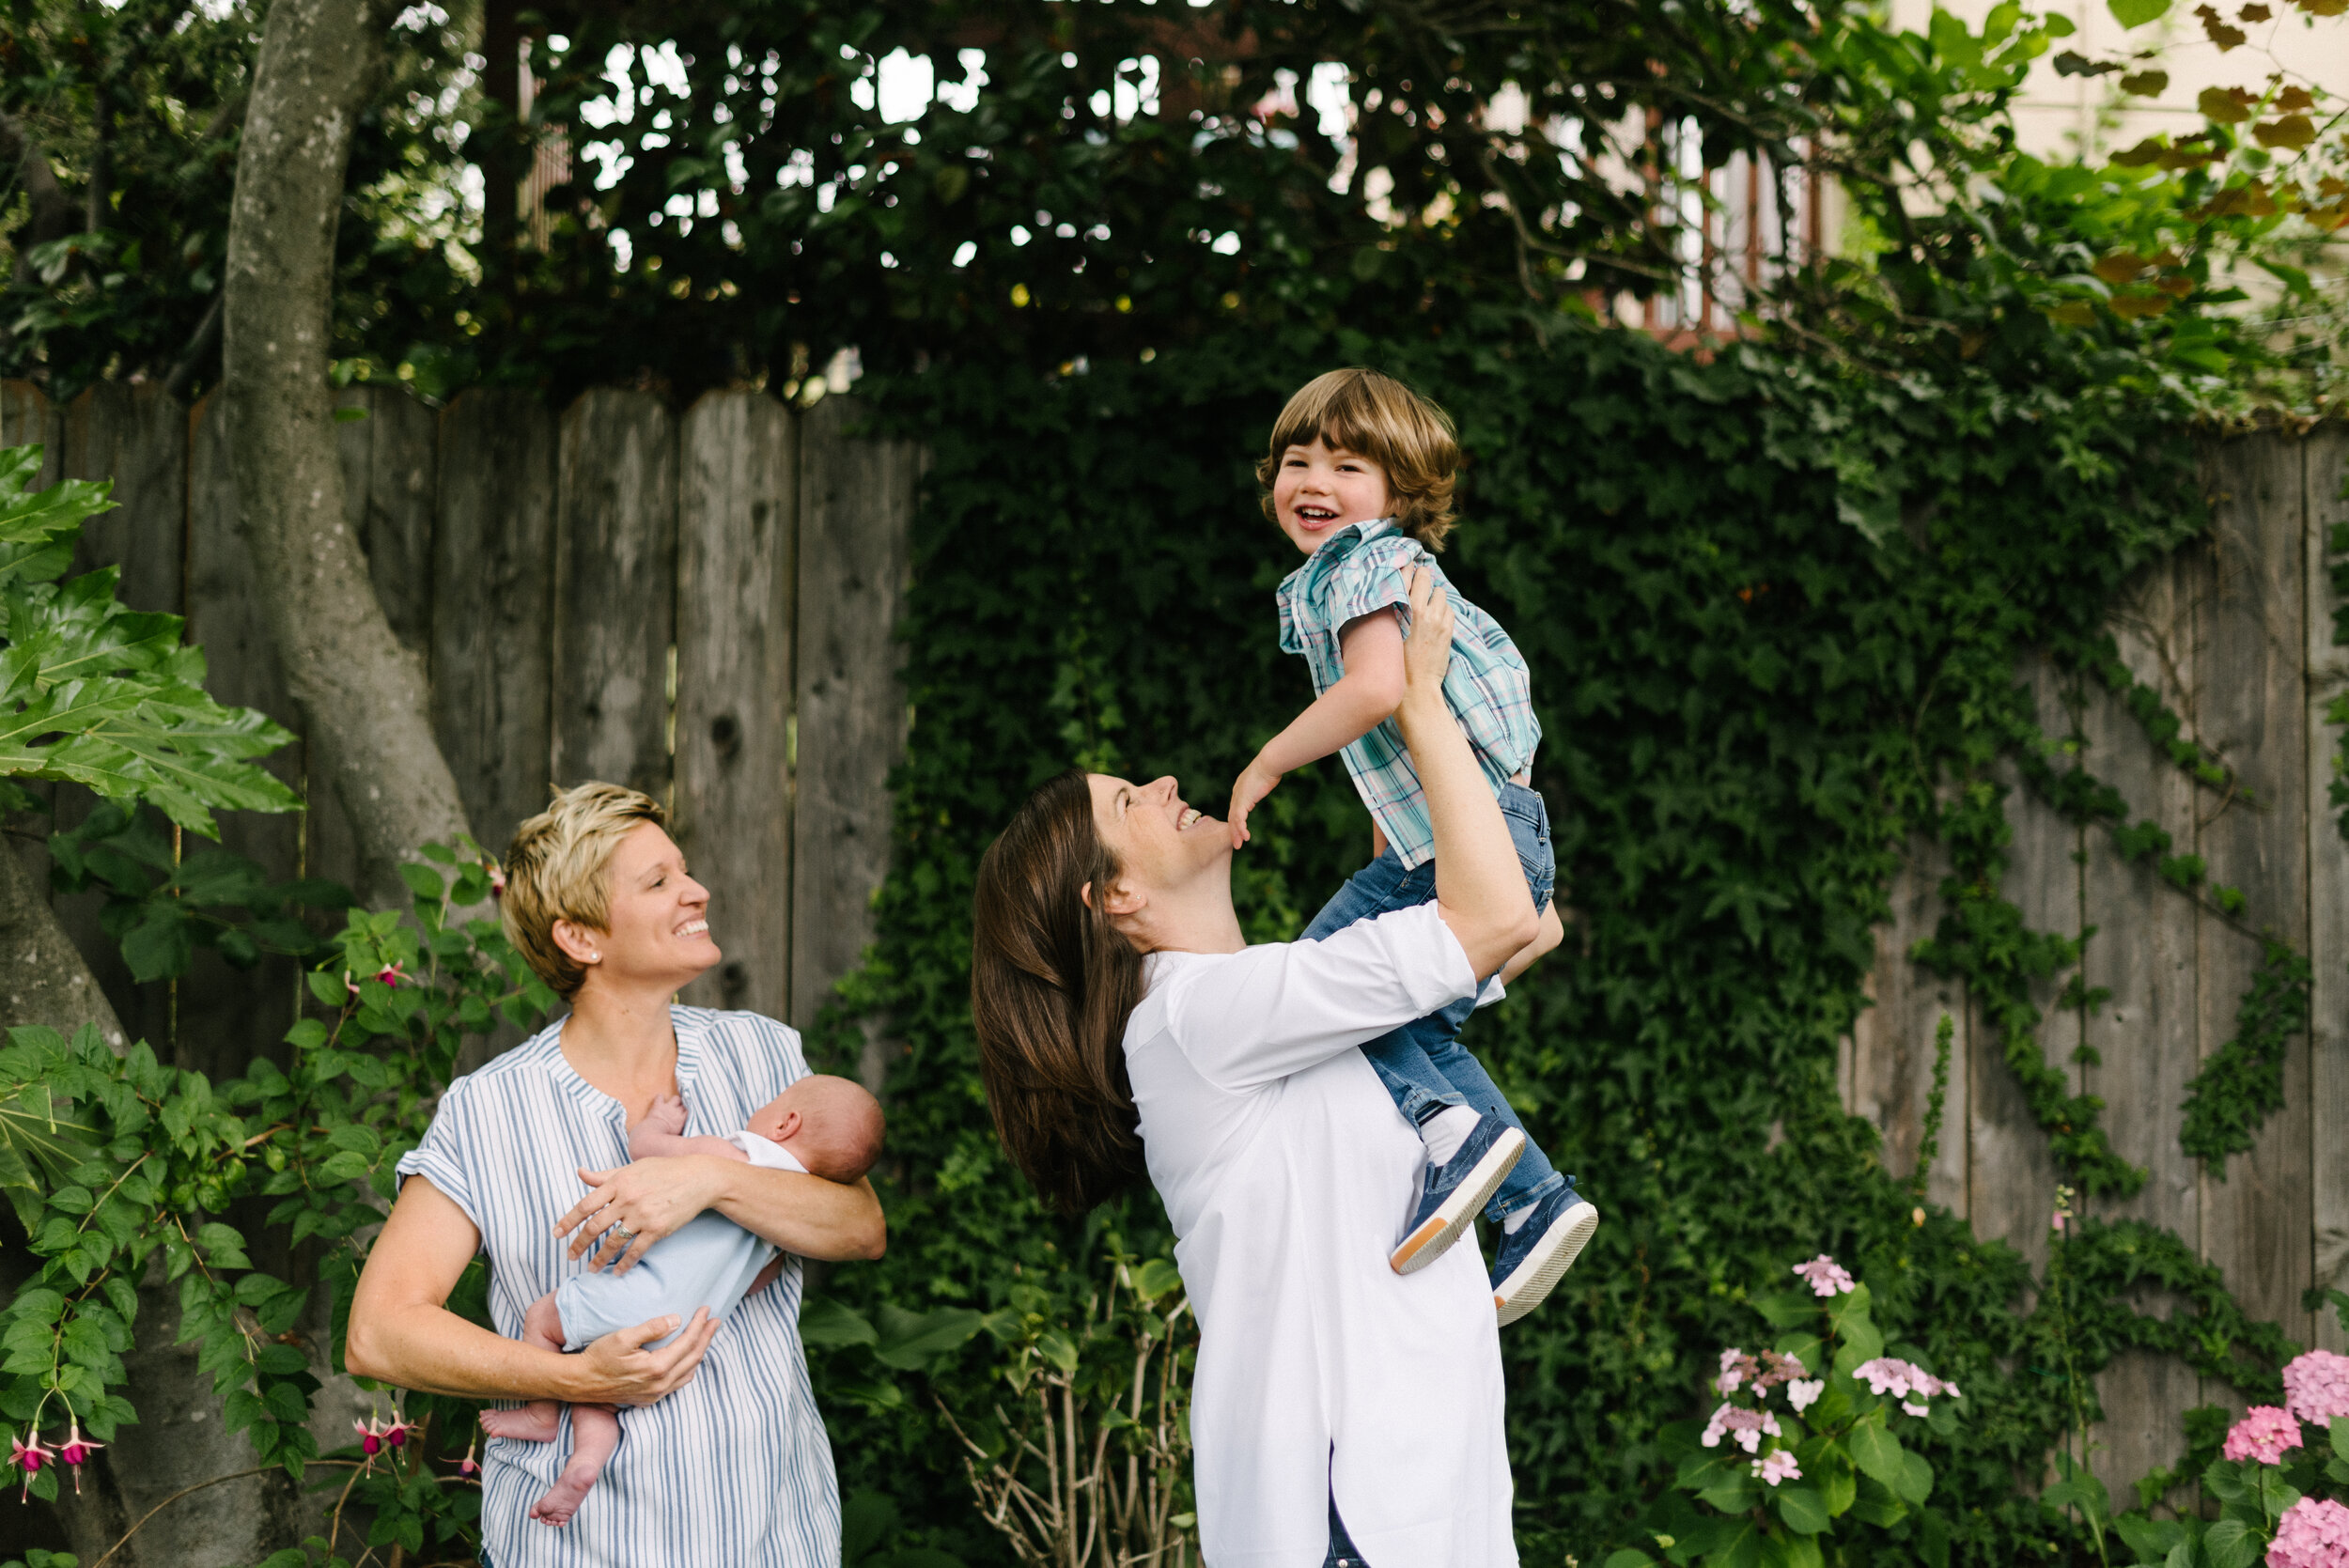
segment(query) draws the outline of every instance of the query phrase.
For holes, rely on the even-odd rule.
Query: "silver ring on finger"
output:
[[[637,1234],[624,1225],[615,1222],[604,1234],[604,1239],[613,1244],[616,1251],[625,1251]]]

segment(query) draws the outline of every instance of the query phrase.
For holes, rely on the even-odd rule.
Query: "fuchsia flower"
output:
[[[356,997],[361,993],[350,970],[346,970],[343,976],[348,993],[352,997]]]
[[[409,978],[402,965],[394,962],[381,970],[373,977],[376,981],[391,988],[396,988]]]
[[[2349,1568],[2349,1508],[2331,1500],[2304,1498],[2285,1510],[2279,1522],[2276,1535],[2265,1560],[2269,1568]]]
[[[474,1457],[475,1446],[474,1442],[470,1442],[465,1454],[458,1463],[459,1473],[463,1476],[471,1477],[479,1473],[480,1467]]]
[[[10,1463],[23,1470],[24,1477],[23,1487],[21,1493],[21,1502],[28,1495],[30,1480],[40,1470],[45,1461],[54,1456],[54,1452],[44,1446],[39,1439],[37,1429],[28,1429],[26,1436],[30,1441],[17,1439],[12,1433]]]
[[[1801,1475],[1795,1455],[1787,1450],[1775,1450],[1751,1463],[1752,1473],[1766,1483],[1774,1487],[1786,1480],[1800,1479]]]
[[[2252,1406],[2226,1436],[2221,1456],[2230,1461],[2252,1460],[2263,1465],[2279,1465],[2286,1450],[2302,1447],[2302,1436],[2298,1425],[2285,1409],[2275,1406]]]
[[[1722,1436],[1727,1435],[1749,1454],[1757,1453],[1761,1436],[1780,1436],[1781,1429],[1774,1415],[1766,1410],[1752,1410],[1723,1403],[1714,1413],[1701,1438],[1702,1445],[1708,1448],[1719,1446]]]
[[[2283,1368],[2282,1378],[2286,1410],[2300,1420],[2324,1424],[2349,1414],[2349,1356],[2315,1349],[2296,1358]]]
[[[58,1456],[72,1469],[76,1495],[80,1494],[80,1478],[79,1467],[88,1460],[95,1452],[104,1446],[83,1436],[78,1431],[78,1418],[70,1421],[70,1433],[68,1440],[58,1452]]]
[[[506,886],[506,877],[501,866],[494,859],[485,859],[483,863],[488,873],[490,894],[494,898],[502,897]]]
[[[407,1422],[396,1407],[392,1421],[381,1429],[384,1440],[393,1449],[403,1448],[410,1434],[417,1430],[417,1423]]]
[[[382,1450],[385,1431],[371,1414],[370,1420],[364,1422],[353,1420],[354,1429],[359,1435],[363,1453],[370,1463]]]
[[[1903,1401],[1903,1408],[1912,1415],[1922,1416],[1928,1411],[1919,1401],[1941,1395],[1963,1397],[1955,1385],[1943,1381],[1912,1363],[1893,1358],[1878,1358],[1854,1368],[1853,1376],[1869,1384],[1871,1391],[1879,1396],[1890,1395]]]
[[[1795,1265],[1792,1271],[1808,1282],[1817,1296],[1824,1298],[1853,1292],[1855,1285],[1853,1278],[1828,1255],[1823,1253],[1810,1262]]]

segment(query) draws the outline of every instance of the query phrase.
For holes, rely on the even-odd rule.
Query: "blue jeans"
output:
[[[1474,998],[1465,998],[1361,1047],[1404,1117],[1417,1126],[1448,1107],[1463,1106],[1495,1115],[1522,1131],[1524,1126],[1476,1059],[1456,1042],[1457,1033],[1474,1009]],[[1345,883],[1305,930],[1301,939],[1317,940],[1360,922],[1434,900],[1435,862],[1407,869],[1392,847]],[[1555,859],[1545,801],[1531,788],[1504,784],[1499,800],[1538,912],[1548,908],[1554,889]],[[1494,1221],[1567,1185],[1529,1134],[1524,1153],[1485,1212]]]

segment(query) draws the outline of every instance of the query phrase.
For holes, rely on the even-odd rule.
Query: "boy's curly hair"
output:
[[[1395,379],[1367,368],[1345,368],[1317,376],[1291,397],[1274,425],[1266,457],[1257,465],[1262,508],[1268,521],[1276,518],[1271,489],[1283,453],[1292,445],[1310,445],[1316,438],[1375,460],[1383,468],[1395,501],[1396,526],[1431,551],[1440,551],[1455,525],[1454,490],[1462,458],[1451,419],[1436,405]]]

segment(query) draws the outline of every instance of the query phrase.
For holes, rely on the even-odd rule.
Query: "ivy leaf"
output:
[[[826,1348],[878,1343],[878,1333],[867,1320],[842,1303],[828,1297],[807,1303],[798,1316],[801,1339],[806,1344]]]

